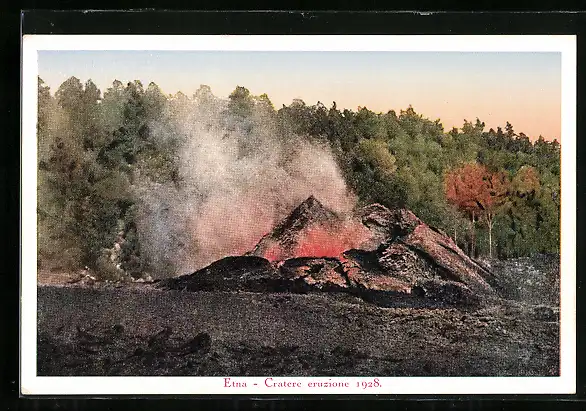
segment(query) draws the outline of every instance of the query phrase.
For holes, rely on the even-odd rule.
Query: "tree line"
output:
[[[505,128],[489,129],[478,119],[446,131],[439,120],[433,121],[417,113],[412,106],[398,112],[376,113],[365,107],[340,110],[334,102],[329,108],[320,102],[312,106],[299,99],[276,110],[266,93],[256,97],[239,85],[226,100],[218,99],[205,84],[192,97],[181,93],[166,95],[152,81],[145,89],[139,80],[124,84],[116,80],[103,94],[90,79],[84,83],[72,76],[54,92],[39,78],[38,85],[38,216],[39,264],[49,266],[57,264],[71,269],[87,266],[113,279],[123,273],[139,276],[149,258],[142,248],[136,221],[140,206],[140,187],[145,181],[172,186],[182,183],[179,155],[186,138],[176,124],[180,112],[218,106],[228,128],[235,117],[241,125],[258,120],[258,115],[275,126],[274,139],[304,139],[329,145],[347,184],[363,204],[377,202],[391,208],[404,207],[411,209],[425,222],[444,231],[472,256],[505,258],[559,252],[560,196],[560,143],[539,137],[533,141],[507,122]],[[118,253],[115,268],[111,265],[113,243]],[[156,130],[165,129],[164,137]]]

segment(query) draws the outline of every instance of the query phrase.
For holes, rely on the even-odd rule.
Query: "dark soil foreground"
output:
[[[260,375],[305,376],[559,376],[559,322],[557,307],[550,305],[536,305],[529,301],[496,299],[477,308],[433,307],[380,307],[349,295],[334,293],[292,294],[288,293],[200,292],[158,290],[148,283],[122,286],[38,286],[38,375],[142,375],[256,376]]]

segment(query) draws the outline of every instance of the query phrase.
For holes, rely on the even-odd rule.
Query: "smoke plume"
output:
[[[148,255],[156,277],[164,277],[193,271],[225,256],[242,254],[252,249],[258,241],[295,207],[312,194],[327,207],[336,212],[349,212],[354,204],[354,198],[349,192],[329,147],[294,135],[283,135],[278,130],[275,118],[257,103],[251,116],[244,118],[230,112],[223,101],[216,99],[203,105],[190,100],[171,107],[171,127],[152,127],[158,139],[164,141],[171,134],[180,136],[179,158],[181,182],[178,187],[148,183],[143,184],[140,196],[143,203],[140,226],[143,254]]]

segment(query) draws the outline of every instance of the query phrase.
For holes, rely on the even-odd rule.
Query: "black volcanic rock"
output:
[[[162,280],[156,284],[158,288],[194,291],[224,291],[244,289],[248,289],[250,284],[256,284],[261,283],[265,280],[278,277],[277,271],[269,261],[263,258],[254,256],[235,256],[221,259],[194,273],[173,278]]]
[[[287,279],[301,280],[308,285],[307,289],[317,289],[323,291],[346,291],[350,285],[342,265],[341,261],[335,258],[320,258],[303,257],[288,259],[279,264],[280,274]]]
[[[410,233],[416,227],[423,223],[412,211],[405,209],[399,209],[391,210],[379,204],[375,203],[364,207],[358,210],[356,214],[358,218],[360,218],[362,223],[372,231],[378,232],[390,237],[404,236]]]
[[[410,210],[402,209],[390,210],[379,204],[371,204],[358,211],[357,216],[372,233],[373,247],[378,243],[378,248],[371,250],[378,263],[378,269],[395,278],[412,286],[418,286],[421,282],[431,280],[454,282],[481,295],[489,295],[493,293],[494,275],[486,268],[477,263],[465,254],[448,235],[441,231],[424,223]]]
[[[344,275],[342,264],[337,258],[295,258],[272,264],[264,258],[253,256],[242,256],[238,257],[228,257],[217,261],[204,268],[193,273],[174,278],[158,281],[156,288],[192,291],[231,291],[235,290],[257,292],[289,292],[302,293],[312,291],[342,291],[349,286]]]
[[[372,204],[357,211],[351,218],[366,228],[371,237],[364,241],[365,249],[351,249],[341,253],[338,257],[302,257],[293,255],[301,237],[306,230],[316,226],[333,228],[337,225],[348,221],[348,216],[340,216],[325,207],[312,196],[302,203],[270,233],[263,237],[249,255],[223,258],[192,274],[161,281],[157,286],[162,288],[195,291],[227,291],[234,290],[258,292],[296,292],[325,291],[350,293],[378,303],[390,305],[389,298],[422,298],[448,304],[476,304],[480,298],[492,295],[492,275],[488,270],[471,259],[444,233],[424,223],[411,211],[404,209],[390,210],[379,204]],[[262,257],[270,253],[273,246],[286,256],[270,261]]]

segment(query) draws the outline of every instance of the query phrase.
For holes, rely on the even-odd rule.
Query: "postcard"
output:
[[[24,35],[23,40],[22,110],[21,391],[23,395],[203,394],[569,394],[576,391],[576,237],[576,36],[254,36]]]

